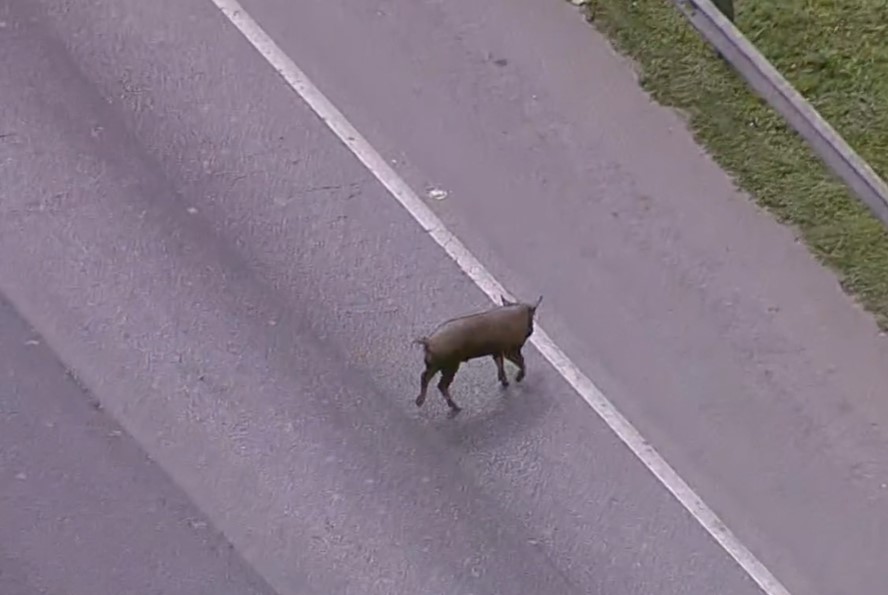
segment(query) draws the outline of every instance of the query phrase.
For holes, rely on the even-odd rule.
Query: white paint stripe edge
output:
[[[425,204],[301,70],[242,7],[236,0],[211,0],[216,6],[273,67],[381,183],[492,301],[498,303],[500,294],[514,299],[491,274]],[[768,595],[791,595],[768,569],[747,549],[718,517],[614,406],[590,379],[585,375],[538,325],[530,341],[560,374],[703,527]]]

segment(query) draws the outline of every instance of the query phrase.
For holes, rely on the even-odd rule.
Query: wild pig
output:
[[[526,373],[525,363],[521,350],[533,331],[534,315],[542,300],[542,296],[532,305],[520,302],[511,302],[501,295],[502,305],[489,310],[448,320],[439,325],[429,336],[421,337],[413,342],[423,345],[425,368],[421,374],[421,389],[414,403],[420,408],[425,401],[428,384],[437,372],[443,373],[437,387],[454,414],[462,409],[454,403],[449,388],[462,362],[491,355],[497,367],[498,379],[504,387],[509,385],[504,368],[504,357],[520,367],[515,381],[521,382]]]

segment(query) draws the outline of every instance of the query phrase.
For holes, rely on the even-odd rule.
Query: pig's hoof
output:
[[[419,395],[415,400],[415,405],[420,408],[423,404],[425,399],[423,395]]]
[[[520,382],[519,383],[524,379],[525,375],[523,372],[519,372],[519,373],[516,377],[516,382]]]

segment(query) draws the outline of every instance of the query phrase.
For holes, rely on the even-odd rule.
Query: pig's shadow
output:
[[[498,383],[464,388],[458,392],[454,390],[454,398],[463,410],[455,415],[448,411],[443,401],[430,413],[429,425],[449,444],[473,450],[495,446],[507,440],[533,426],[557,405],[553,400],[553,391],[547,390],[546,379],[541,376],[533,376],[529,374],[520,384],[510,378],[510,386],[503,388]]]

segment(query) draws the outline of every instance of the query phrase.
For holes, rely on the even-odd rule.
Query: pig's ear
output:
[[[539,306],[540,305],[543,298],[542,294],[538,299],[536,303],[532,306],[532,310],[535,311],[536,311]]]

